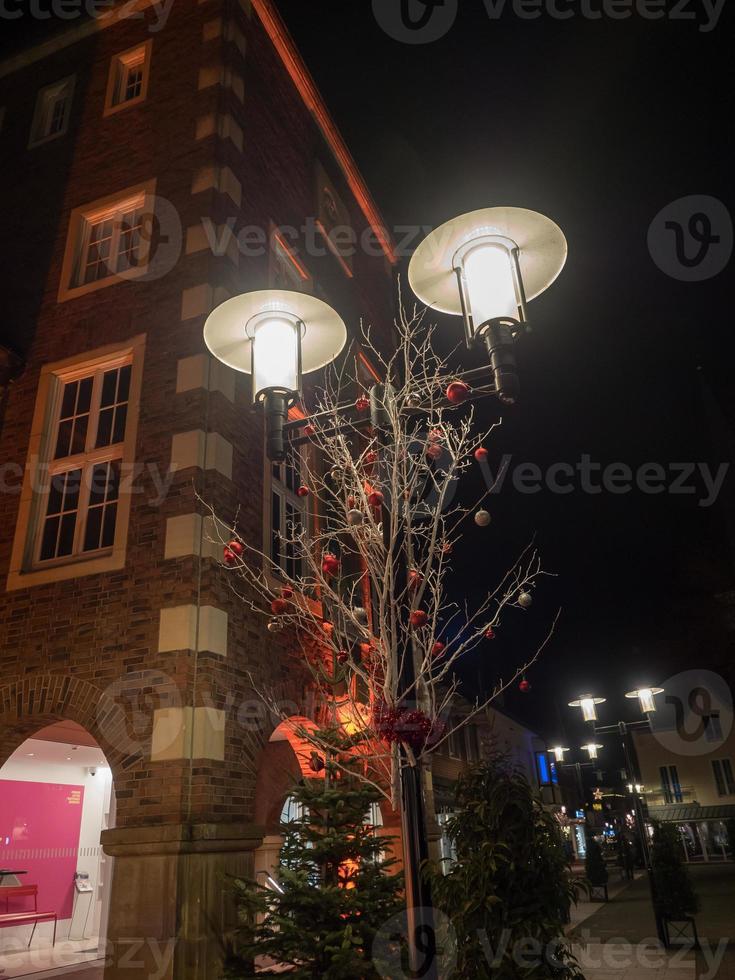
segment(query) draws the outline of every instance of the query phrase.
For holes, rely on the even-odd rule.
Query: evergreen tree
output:
[[[601,849],[597,841],[591,835],[587,835],[586,842],[585,871],[585,875],[590,885],[594,887],[600,887],[606,885],[608,881],[608,872]]]
[[[458,780],[455,813],[446,825],[447,832],[456,850],[456,862],[446,876],[434,864],[428,868],[435,904],[449,917],[457,938],[457,965],[452,977],[478,980],[514,978],[533,980],[548,977],[579,976],[580,972],[563,934],[572,901],[576,901],[579,885],[572,877],[564,850],[557,821],[534,796],[525,775],[499,758],[475,766]]]
[[[699,901],[694,889],[687,867],[683,859],[681,837],[675,824],[656,822],[654,826],[653,838],[651,852],[657,912],[668,917],[676,918],[686,915],[693,915],[699,910]]]
[[[287,966],[288,976],[302,980],[374,980],[379,976],[371,962],[373,938],[382,925],[401,910],[401,877],[391,872],[395,861],[384,856],[390,839],[377,834],[366,818],[381,795],[364,782],[342,774],[337,764],[327,759],[323,778],[309,780],[294,787],[291,797],[297,802],[298,816],[283,827],[284,841],[276,874],[278,890],[270,889],[250,880],[238,879],[235,883],[240,925],[234,944],[227,952],[224,977],[231,980],[256,976],[254,959],[261,957],[257,977],[280,975]],[[321,733],[322,738],[336,745],[341,741],[337,732]]]

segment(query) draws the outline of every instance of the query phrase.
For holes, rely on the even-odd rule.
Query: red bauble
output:
[[[529,682],[524,678],[519,685],[519,689],[523,694],[527,693],[531,690],[531,686]]]
[[[427,447],[426,452],[427,457],[433,460],[437,460],[441,457],[443,453],[443,449],[440,445],[436,443],[432,443]]]
[[[438,658],[442,656],[445,650],[445,644],[441,641],[436,641],[433,645],[431,653],[432,653],[432,657]]]
[[[316,434],[316,430],[314,426],[308,423],[303,430],[303,434],[307,437],[311,437]]]
[[[292,598],[294,594],[292,587],[284,587],[281,591],[282,599],[288,600]]]
[[[419,587],[423,582],[423,578],[420,572],[416,569],[412,569],[409,573],[408,577],[409,587],[415,589]]]
[[[381,491],[375,490],[368,495],[368,500],[369,504],[373,507],[378,507],[382,505],[384,497]]]
[[[459,405],[466,401],[469,395],[471,390],[467,384],[461,381],[456,381],[449,384],[446,390],[446,396],[448,401],[454,405]]]
[[[323,555],[322,570],[325,575],[336,575],[340,568],[340,562],[336,555],[328,552]]]
[[[477,462],[480,463],[487,461],[489,453],[485,448],[481,447],[475,450],[474,457]]]
[[[371,464],[375,463],[378,459],[378,455],[376,451],[370,449],[365,455],[365,459],[366,463]]]
[[[362,412],[367,411],[370,407],[370,403],[369,399],[365,395],[358,397],[355,403],[355,407],[358,411]]]
[[[339,651],[337,655],[337,659],[338,663],[343,664],[347,663],[349,659],[349,654],[345,651]]]
[[[490,640],[494,639],[496,635],[494,630],[492,627],[488,627],[485,632],[485,638],[489,639]]]
[[[415,628],[419,628],[425,626],[428,621],[428,614],[423,610],[418,609],[413,611],[410,615],[410,624]]]
[[[244,550],[243,546],[240,542],[235,539],[232,540],[227,543],[227,548],[234,553],[238,557],[242,555]]]
[[[223,560],[226,565],[230,566],[236,563],[237,557],[233,551],[229,547],[225,547],[223,554]]]
[[[288,604],[286,600],[282,598],[276,598],[272,600],[270,608],[274,615],[280,615],[284,613],[288,608]]]
[[[361,654],[365,657],[369,657],[371,652],[371,647],[369,643],[361,643],[360,648]]]
[[[333,624],[325,620],[322,624],[322,629],[326,634],[330,634],[333,632],[334,628]]]
[[[305,485],[301,485],[297,490],[297,496],[303,498],[308,496],[310,492],[309,488]]]
[[[353,510],[356,506],[356,498],[352,495],[347,496],[347,505],[348,509]]]

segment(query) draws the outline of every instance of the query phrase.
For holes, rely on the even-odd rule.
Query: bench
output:
[[[27,946],[30,947],[33,939],[38,922],[53,921],[54,925],[53,932],[53,940],[52,945],[55,945],[57,925],[57,914],[51,911],[45,912],[32,911],[34,912],[24,912],[5,914],[0,914],[0,928],[15,926],[20,926],[33,923],[33,929]]]
[[[38,885],[32,885],[22,886],[6,886],[0,887],[0,899],[5,898],[5,912],[9,913],[9,898],[29,897],[33,898],[34,911],[37,911],[37,905]]]

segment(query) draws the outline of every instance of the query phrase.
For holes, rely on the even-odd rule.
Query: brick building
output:
[[[392,321],[392,251],[374,204],[271,0],[177,0],[163,25],[161,8],[143,0],[71,26],[0,64],[1,158],[3,181],[4,354],[2,435],[3,497],[0,539],[0,765],[32,735],[52,743],[70,738],[104,751],[114,786],[115,812],[102,836],[105,855],[112,859],[107,977],[129,976],[132,958],[140,975],[160,975],[155,945],[178,938],[167,976],[214,978],[225,919],[224,873],[254,873],[256,851],[278,820],[289,777],[298,774],[298,761],[285,738],[248,718],[256,698],[251,678],[302,705],[303,697],[283,643],[233,595],[208,532],[208,505],[255,541],[281,519],[289,494],[283,474],[264,463],[262,421],[250,411],[249,381],[213,362],[205,352],[201,331],[206,313],[229,295],[274,284],[314,292],[339,310],[355,340],[360,316],[385,331]],[[335,227],[350,227],[364,244],[352,255],[327,238]]]

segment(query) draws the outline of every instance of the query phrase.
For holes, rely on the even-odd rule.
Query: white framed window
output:
[[[668,804],[683,802],[683,795],[679,779],[678,770],[677,766],[673,765],[667,765],[659,767],[662,791],[665,801]]]
[[[265,545],[266,553],[276,567],[281,569],[289,578],[297,580],[304,572],[304,562],[293,540],[308,521],[308,498],[299,497],[297,491],[302,484],[303,466],[302,450],[290,444],[285,461],[278,463],[272,463],[265,459],[270,478],[269,513],[265,526],[267,538]]]
[[[144,337],[137,337],[122,348],[109,349],[83,359],[79,357],[42,369],[30,446],[7,588],[18,588],[124,566],[125,557],[144,344]]]
[[[74,75],[40,89],[37,96],[29,142],[29,149],[64,135],[67,131],[70,117],[75,81]]]
[[[292,290],[300,292],[313,293],[314,283],[311,275],[286,237],[275,225],[271,224],[270,237],[269,288]]]
[[[151,181],[73,210],[71,215],[59,291],[59,302],[123,280],[132,279],[146,272],[149,260],[153,218],[155,181]]]
[[[105,116],[140,103],[145,100],[147,95],[152,49],[152,39],[114,56],[110,66],[105,106]]]
[[[725,796],[735,795],[735,776],[731,759],[726,759],[712,760],[712,766],[718,795],[722,797]]]

